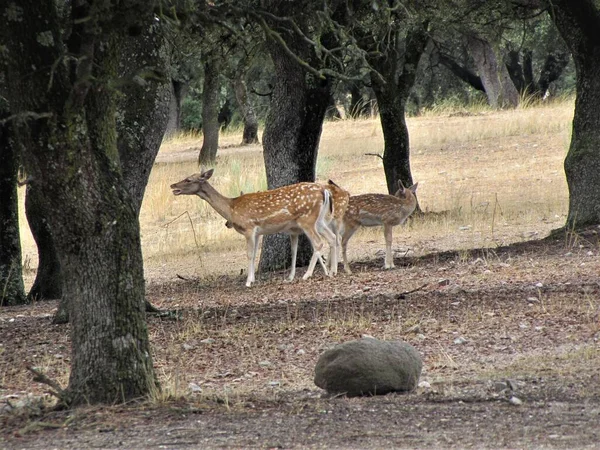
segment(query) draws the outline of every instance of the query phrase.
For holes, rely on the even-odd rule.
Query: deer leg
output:
[[[324,228],[320,230],[322,234],[328,242],[330,247],[329,257],[330,269],[330,274],[333,275],[337,274],[337,267],[338,263],[337,254],[337,245],[338,241],[337,234],[328,227],[324,227]]]
[[[321,256],[320,251],[322,250],[323,244],[322,240],[319,235],[315,230],[305,229],[304,231],[310,241],[313,248],[313,254],[307,270],[302,279],[306,279],[312,276],[317,262],[318,260],[322,266],[324,270],[326,275],[329,275]]]
[[[384,224],[384,232],[386,247],[386,254],[384,266],[385,269],[390,269],[395,267],[393,259],[392,250],[392,234],[393,226],[389,224]]]
[[[298,245],[299,235],[295,234],[290,234],[291,252],[291,270],[290,274],[286,280],[291,282],[294,278],[296,269],[297,251]]]
[[[352,272],[348,261],[347,254],[347,246],[350,239],[359,227],[353,228],[345,227],[342,237],[341,243],[342,249],[342,256],[344,265],[344,269],[346,273],[351,274]]]
[[[254,231],[250,236],[246,236],[247,244],[247,254],[249,266],[248,267],[248,275],[246,283],[246,287],[250,287],[253,282],[255,282],[255,262],[258,245],[258,239]]]

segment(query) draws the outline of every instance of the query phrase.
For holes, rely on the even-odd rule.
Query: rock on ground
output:
[[[392,392],[404,392],[414,390],[417,386],[422,368],[422,360],[416,349],[409,344],[399,341],[381,341],[374,338],[364,338],[359,340],[342,343],[329,350],[325,351],[320,357],[315,368],[315,376],[314,381],[317,386],[331,393],[344,393],[349,396],[370,395],[382,395]]]

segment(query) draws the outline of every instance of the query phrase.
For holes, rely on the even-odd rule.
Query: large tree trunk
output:
[[[117,122],[118,138],[117,144],[123,176],[126,187],[133,198],[135,208],[138,216],[151,170],[167,127],[170,113],[172,90],[167,78],[168,60],[167,52],[160,27],[155,24],[147,29],[140,36],[128,38],[120,55],[119,76],[125,79],[133,79],[141,74],[151,75],[153,82],[147,83],[130,83],[122,87],[122,94],[119,98]],[[54,287],[59,288],[61,279],[60,265],[53,250],[53,244],[50,236],[46,234],[47,225],[44,220],[40,229],[42,240],[41,245],[37,238],[42,280],[47,282],[40,285],[49,289],[53,287],[50,283],[54,279]],[[68,298],[63,298],[54,319],[55,323],[65,323],[69,320],[68,307],[64,301]],[[146,311],[155,311],[154,307],[146,301]],[[39,267],[37,280],[41,276]]]
[[[508,73],[506,66],[498,63],[494,50],[488,41],[477,36],[471,35],[468,38],[468,45],[476,65],[490,105],[494,108],[503,107],[514,107],[518,106],[519,100],[519,95]]]
[[[570,147],[564,163],[569,191],[569,208],[566,226],[570,228],[578,228],[600,223],[600,116],[597,109],[600,104],[600,36],[597,31],[600,26],[600,12],[593,0],[582,0],[574,1],[558,0],[551,2],[550,12],[564,40],[571,51],[575,63],[577,76],[576,86],[577,92],[574,114],[572,135]]]
[[[406,186],[411,186],[413,182],[410,166],[410,151],[409,136],[405,118],[406,104],[415,80],[418,65],[428,40],[427,27],[424,23],[421,27],[415,28],[408,32],[405,41],[403,59],[399,61],[398,57],[402,52],[389,49],[385,58],[372,58],[371,64],[378,71],[371,73],[372,85],[378,102],[380,118],[384,135],[384,150],[383,161],[388,191],[392,195],[397,189],[399,180]],[[398,75],[397,70],[403,71]]]
[[[26,302],[22,275],[21,252],[18,207],[17,180],[19,161],[17,148],[11,135],[12,123],[2,121],[7,119],[9,113],[0,107],[0,237],[0,306],[9,306],[22,304]]]
[[[19,136],[23,143],[23,163],[43,201],[43,216],[47,219],[56,247],[64,277],[63,296],[68,298],[72,339],[71,372],[65,400],[71,404],[119,402],[148,395],[156,385],[145,320],[142,258],[136,205],[126,186],[119,163],[116,127],[116,95],[112,82],[117,77],[118,43],[124,36],[119,28],[127,23],[125,12],[132,14],[131,8],[142,8],[125,2],[119,4],[125,11],[110,6],[102,10],[102,17],[85,1],[73,3],[69,26],[71,31],[67,50],[61,46],[61,23],[55,9],[55,3],[26,0],[20,3],[22,11],[18,21],[12,21],[1,31],[11,63],[7,76],[11,88],[9,98],[12,114],[29,115],[30,120],[18,122]],[[152,23],[151,11],[135,10],[136,19]],[[64,49],[72,56],[67,63],[55,64],[63,58]],[[0,3],[0,12],[4,11],[8,2]]]
[[[204,63],[204,78],[202,98],[202,121],[203,143],[199,156],[199,166],[211,166],[215,164],[218,147],[219,135],[219,130],[218,113],[219,115],[220,63],[218,57],[213,57]]]
[[[268,49],[273,61],[276,75],[271,100],[271,104],[265,127],[263,138],[264,157],[269,189],[305,181],[314,181],[318,148],[325,112],[327,108],[331,86],[329,80],[318,80],[306,74],[278,43],[269,40]],[[276,270],[289,266],[291,256],[289,237],[280,234],[267,236],[263,240],[260,267],[262,271]],[[305,238],[300,240],[298,255],[298,265],[308,264],[312,251],[309,242]]]
[[[26,215],[30,229],[36,243],[38,254],[38,266],[35,280],[28,294],[29,299],[34,300],[39,300],[60,299],[62,296],[62,285],[63,281],[61,269],[53,238],[47,221],[43,215],[43,198],[38,191],[35,183],[27,186],[25,206]],[[63,313],[60,313],[58,322],[65,322],[66,318]]]
[[[247,145],[259,143],[258,134],[258,120],[252,104],[248,96],[246,83],[242,72],[234,79],[234,90],[237,102],[242,115],[244,125],[243,134],[241,145]]]

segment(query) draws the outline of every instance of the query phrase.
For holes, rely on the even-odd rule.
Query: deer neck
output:
[[[203,188],[197,195],[209,203],[217,213],[227,220],[232,220],[232,199],[224,196],[220,193],[208,183],[204,183]]]

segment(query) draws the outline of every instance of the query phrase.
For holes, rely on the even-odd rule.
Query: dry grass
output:
[[[205,433],[200,441],[218,445],[223,424],[232,419],[235,430],[227,435],[229,447],[274,446],[289,434],[295,446],[308,448],[289,426],[277,424],[289,415],[294,422],[308,417],[305,428],[311,431],[330,416],[335,424],[318,436],[318,447],[344,446],[360,433],[372,440],[372,430],[406,430],[410,436],[439,436],[436,442],[397,440],[418,447],[493,446],[502,441],[510,448],[527,447],[532,441],[533,426],[540,430],[534,441],[541,445],[556,442],[548,436],[548,413],[554,403],[559,406],[553,421],[575,436],[572,448],[598,440],[588,432],[590,422],[597,419],[600,323],[598,229],[568,234],[561,240],[532,241],[563,225],[567,208],[567,191],[562,164],[568,144],[572,102],[506,112],[479,111],[476,115],[432,115],[408,120],[413,151],[412,168],[424,214],[396,231],[394,248],[399,269],[383,271],[382,230],[362,230],[349,244],[355,274],[282,283],[280,274],[266,276],[249,290],[236,275],[246,266],[243,237],[224,227],[223,220],[200,198],[174,197],[167,186],[196,171],[197,136],[180,136],[165,143],[152,173],[141,215],[148,300],[161,309],[180,310],[175,320],[147,317],[154,363],[162,389],[153,393],[150,403],[124,410],[107,409],[104,418],[93,412],[86,426],[100,447],[132,444],[117,433],[97,432],[122,428],[144,438],[142,446],[177,429]],[[368,334],[380,339],[401,339],[414,345],[424,358],[423,380],[430,382],[431,389],[422,388],[410,395],[370,399],[323,399],[311,380],[317,359],[327,347]],[[0,330],[10,338],[0,345],[0,386],[10,402],[21,401],[31,393],[40,396],[45,387],[33,383],[23,364],[31,364],[66,386],[70,364],[68,328],[49,324],[56,301],[0,310]],[[382,151],[382,134],[377,120],[327,122],[323,134],[317,172],[321,181],[331,178],[354,193],[385,191],[381,159],[363,155]],[[237,148],[238,133],[225,136],[214,178],[215,186],[230,196],[266,188],[260,146]],[[236,439],[254,416],[264,418],[257,428],[278,437],[256,446]],[[509,378],[514,381],[525,404],[515,409],[490,385]],[[528,426],[521,441],[514,425],[527,417]],[[570,405],[582,421],[577,428],[563,406]],[[395,447],[381,439],[364,447]],[[34,260],[34,247],[25,240],[25,254]],[[183,404],[183,418],[172,419],[171,413]],[[453,444],[445,439],[449,424],[455,432]],[[388,418],[406,418],[406,422],[383,425]],[[152,414],[151,430],[142,428]],[[48,434],[42,435],[39,448],[44,448]],[[189,281],[175,280],[175,274],[184,275]],[[207,412],[196,418],[192,411]],[[428,420],[425,434],[420,424]]]
[[[427,113],[422,117],[408,119],[412,151],[411,162],[414,179],[419,182],[419,201],[423,211],[444,213],[416,218],[405,228],[396,232],[395,243],[403,242],[397,251],[415,254],[450,248],[494,247],[512,241],[541,235],[564,224],[568,201],[563,162],[569,140],[573,105],[571,100],[512,111],[493,112],[482,109],[475,113],[447,112],[443,115]],[[141,211],[142,242],[148,277],[172,277],[174,272],[197,277],[208,277],[236,273],[245,268],[244,240],[238,233],[224,227],[224,221],[206,202],[194,197],[174,197],[169,188],[170,184],[198,170],[196,160],[202,139],[193,133],[173,137],[164,143],[152,172]],[[378,118],[366,120],[350,120],[325,123],[317,166],[318,180],[324,181],[331,178],[354,194],[386,191],[381,159],[364,153],[382,153],[383,137]],[[239,148],[240,132],[224,135],[213,182],[217,189],[229,197],[266,188],[265,175],[260,145]],[[349,246],[350,259],[371,257],[384,246],[380,229],[365,229],[357,234]],[[27,267],[34,268],[37,260],[35,244],[29,233],[21,208],[24,259]]]

